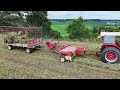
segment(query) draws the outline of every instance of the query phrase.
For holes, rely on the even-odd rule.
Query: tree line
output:
[[[72,39],[77,39],[81,40],[88,39],[92,39],[90,40],[97,38],[98,35],[99,37],[100,33],[101,32],[103,31],[108,32],[120,32],[120,27],[118,26],[117,25],[117,24],[109,26],[105,25],[97,26],[93,26],[93,28],[91,29],[87,28],[84,22],[84,19],[82,17],[78,17],[80,18],[75,19],[68,25],[67,29],[66,29],[69,35],[69,38]]]
[[[60,36],[60,33],[56,31],[52,30],[51,26],[51,22],[50,21],[47,17],[48,15],[47,11],[0,11],[0,26],[9,26],[24,27],[30,27],[28,26],[34,27],[34,26],[38,27],[42,27],[43,32],[43,36],[46,37],[53,37],[58,38],[56,37]]]
[[[61,37],[60,32],[56,31],[51,28],[51,24],[52,24],[50,20],[47,18],[48,14],[47,11],[0,11],[0,26],[12,26],[27,27],[31,26],[34,27],[34,26],[38,27],[42,27],[43,29],[43,36],[46,37],[52,37],[56,39],[57,38],[62,38],[62,35]],[[115,32],[120,31],[120,27],[116,25],[114,26],[94,26],[93,29],[91,29],[87,28],[84,22],[86,21],[81,17],[80,17],[76,19],[73,19],[68,26],[66,30],[67,30],[68,34],[68,37],[66,38],[75,39],[91,39],[95,38],[99,35],[101,31],[106,31]]]

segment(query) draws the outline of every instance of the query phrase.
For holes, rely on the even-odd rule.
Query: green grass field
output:
[[[73,59],[74,61],[70,63],[66,62],[64,63],[59,61],[59,54],[55,53],[47,48],[45,44],[45,38],[44,40],[43,47],[39,50],[35,50],[31,53],[29,54],[25,52],[25,49],[15,48],[11,50],[8,50],[7,47],[4,47],[0,46],[0,79],[120,79],[120,64],[110,64],[101,62],[96,56],[77,56]],[[91,42],[87,42],[86,44],[88,44],[90,49],[90,50],[94,50],[97,46],[99,44]],[[73,44],[84,44],[83,42],[75,41],[63,41],[65,40],[61,41],[66,43]],[[57,40],[56,42],[58,42]]]
[[[62,37],[67,37],[68,35],[67,31],[66,30],[66,29],[68,26],[70,22],[60,23],[62,22],[54,22],[56,21],[52,22],[52,25],[51,26],[53,30],[60,32]],[[94,25],[94,23],[86,22],[85,24],[87,28],[92,29]]]
[[[68,34],[66,30],[65,30],[69,24],[71,22],[62,22],[52,21],[52,30],[53,28],[56,32],[57,31],[61,33],[61,36],[66,37],[64,36],[68,36]],[[89,29],[93,29],[94,26],[101,26],[106,25],[106,22],[108,21],[102,21],[98,22],[94,21],[87,21],[83,23],[85,24],[85,26]],[[117,25],[120,25],[120,22],[118,21],[117,20]],[[109,22],[114,23],[113,21],[109,21]],[[109,25],[108,27],[110,27]],[[113,26],[112,25],[112,27],[113,27]]]
[[[68,36],[68,34],[66,30],[66,29],[68,25],[69,24],[64,24],[66,25],[53,25],[51,26],[53,30],[57,31],[61,33],[61,36],[66,37],[64,36]]]
[[[62,37],[68,36],[68,34],[66,30],[66,29],[69,24],[69,22],[64,23],[56,22],[52,22],[51,28],[56,31],[60,32]]]

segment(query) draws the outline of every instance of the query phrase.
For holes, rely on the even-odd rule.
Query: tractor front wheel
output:
[[[102,51],[100,59],[104,62],[107,63],[111,63],[111,64],[115,63],[119,63],[120,61],[120,52],[117,48],[111,47],[110,48],[106,48]]]

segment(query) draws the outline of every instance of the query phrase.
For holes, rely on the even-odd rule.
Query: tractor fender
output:
[[[105,49],[105,48],[109,48],[112,47],[117,49],[120,50],[120,47],[114,44],[110,45],[103,45],[101,49],[103,49],[101,51]]]

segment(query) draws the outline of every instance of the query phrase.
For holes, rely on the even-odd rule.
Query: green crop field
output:
[[[52,26],[51,24],[52,29],[61,33],[61,37],[62,35],[63,37],[68,36],[68,34],[66,30],[66,29],[68,26],[70,22],[66,22],[62,23],[63,22],[52,21]],[[94,25],[94,23],[92,22],[85,22],[86,27],[90,29],[92,29]]]
[[[58,22],[53,21],[51,26],[53,30],[57,31],[61,33],[61,36],[66,37],[64,36],[68,36],[68,34],[66,30],[67,26],[68,28],[69,22],[64,23]]]
[[[69,25],[70,21],[61,22],[55,21],[50,21],[52,22],[52,26],[51,26],[53,30],[57,31],[61,33],[61,36],[66,37],[64,36],[68,36],[68,34],[66,30],[67,26]],[[104,21],[106,20],[100,21],[94,21],[88,20],[90,21],[85,21],[84,23],[87,28],[91,29],[95,26],[101,26],[106,25],[107,22],[112,23],[116,22],[118,26],[119,25],[120,27],[120,21]]]

